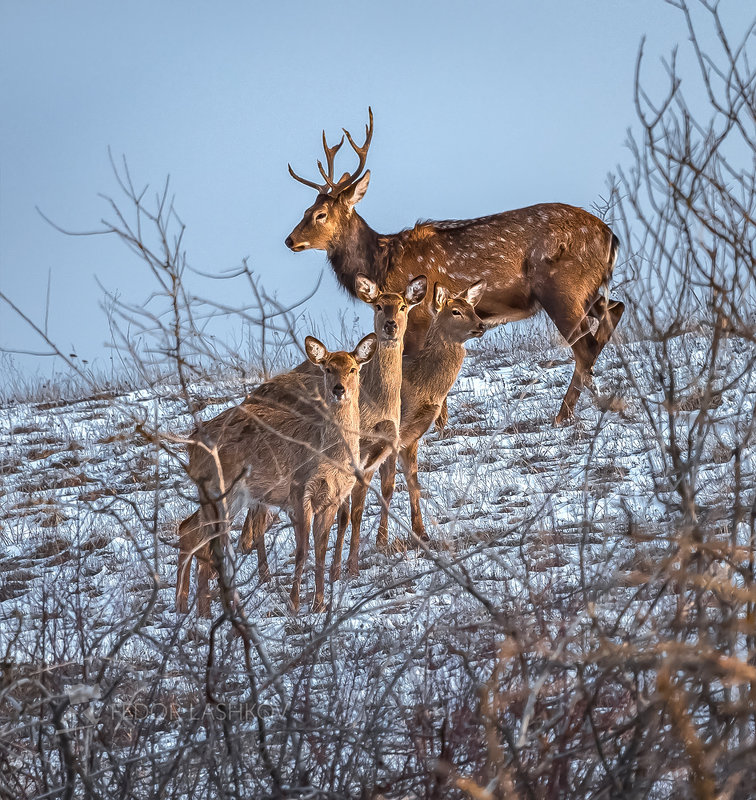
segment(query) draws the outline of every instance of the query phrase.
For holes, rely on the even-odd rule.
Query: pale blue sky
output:
[[[35,205],[66,229],[93,229],[107,210],[97,193],[116,194],[106,149],[127,157],[136,182],[159,186],[170,173],[177,206],[188,229],[186,245],[191,264],[208,272],[232,267],[247,255],[268,289],[287,301],[299,296],[325,267],[325,280],[311,304],[312,314],[358,308],[337,288],[322,252],[290,253],[282,243],[315,193],[288,177],[286,163],[305,176],[314,177],[321,127],[334,137],[343,125],[361,133],[369,103],[375,112],[375,133],[368,161],[373,180],[359,211],[377,231],[392,232],[423,218],[466,218],[550,200],[590,207],[606,191],[606,173],[628,158],[623,142],[634,117],[632,102],[633,73],[640,36],[647,34],[648,77],[661,79],[658,59],[687,37],[681,14],[660,0],[602,0],[523,2],[239,2],[218,3],[141,0],[124,3],[0,0],[0,288],[36,319],[42,320],[48,271],[52,271],[50,333],[61,346],[91,360],[102,356],[108,331],[95,278],[130,301],[141,302],[150,290],[143,267],[116,240],[65,237],[48,226],[35,212]],[[0,346],[39,349],[43,345],[3,307],[0,311]],[[724,3],[733,18],[748,19],[747,3]]]

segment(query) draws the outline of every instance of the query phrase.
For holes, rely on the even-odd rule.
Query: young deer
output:
[[[453,296],[440,284],[435,285],[431,309],[433,317],[424,345],[416,355],[406,359],[403,367],[399,460],[407,481],[410,498],[412,531],[419,540],[428,540],[421,513],[417,461],[419,441],[436,419],[441,410],[443,402],[453,385],[461,368],[465,354],[464,342],[471,338],[481,337],[487,328],[475,311],[486,290],[486,281],[478,281],[461,294]],[[377,541],[378,549],[386,549],[388,542],[388,509],[393,493],[397,459],[390,457],[383,462],[380,471],[384,504],[382,508]],[[351,543],[356,549],[359,545],[359,541]]]
[[[593,366],[624,311],[623,303],[609,298],[609,285],[620,242],[604,222],[584,210],[564,204],[548,203],[474,219],[418,222],[413,228],[389,235],[379,235],[353,210],[367,190],[371,172],[363,172],[373,132],[373,118],[370,110],[364,145],[358,147],[347,130],[343,131],[360,160],[355,171],[334,179],[334,158],[344,140],[329,148],[323,132],[327,169],[317,162],[324,184],[300,178],[289,166],[290,175],[319,193],[285,242],[296,253],[309,248],[325,250],[339,282],[351,295],[356,296],[356,275],[365,274],[386,291],[400,292],[414,274],[426,274],[430,282],[441,282],[456,293],[475,280],[485,279],[488,287],[478,306],[477,313],[489,326],[528,318],[543,308],[572,348],[575,358],[575,371],[555,421],[559,424],[571,416],[583,386],[590,382]],[[432,318],[429,301],[416,308],[410,316],[405,345],[406,355],[414,355],[421,347]],[[599,322],[592,333],[589,317]]]
[[[361,523],[367,490],[375,470],[389,457],[395,457],[399,443],[404,338],[410,310],[425,298],[427,291],[427,278],[421,275],[409,282],[402,294],[381,292],[377,284],[366,276],[358,275],[356,279],[357,297],[373,306],[375,331],[379,339],[377,355],[364,370],[360,388],[360,461],[364,472],[363,479],[355,483],[351,498],[351,545],[347,567],[350,574],[357,575],[359,570],[357,555]],[[338,517],[338,530],[330,579],[338,580],[341,573],[341,557],[345,533],[350,517],[350,504],[348,498],[341,506]]]
[[[400,424],[403,344],[409,311],[424,299],[427,291],[427,279],[422,275],[409,282],[402,294],[381,292],[376,283],[365,276],[357,275],[357,296],[374,308],[374,328],[378,341],[376,356],[362,369],[360,381],[360,460],[364,478],[356,483],[352,491],[352,537],[359,541],[359,533],[367,488],[374,472],[386,458],[398,450]],[[263,536],[271,521],[270,512],[262,505],[247,514],[241,540],[241,550],[249,553],[254,546],[258,554],[258,568],[261,580],[267,580],[269,574]],[[347,498],[339,509],[337,538],[330,578],[337,581],[341,574],[341,556],[346,528],[349,522],[350,504]],[[312,363],[305,362],[294,371],[314,379]],[[359,565],[350,555],[348,566],[350,573],[357,574]]]
[[[254,509],[261,504],[278,506],[288,512],[294,525],[296,541],[295,577],[290,597],[294,611],[299,608],[299,591],[312,525],[316,561],[314,610],[324,608],[324,568],[328,534],[339,506],[354,485],[359,459],[359,369],[374,356],[377,346],[377,336],[369,333],[352,352],[330,352],[314,337],[305,338],[307,358],[323,372],[321,394],[313,393],[306,377],[291,371],[270,380],[242,404],[225,411],[198,429],[189,448],[188,473],[198,487],[200,508],[179,526],[180,549],[176,594],[177,612],[187,611],[192,556],[197,556],[198,611],[203,615],[209,615],[208,579],[210,570],[212,540],[225,547],[228,525],[237,511],[244,506]]]

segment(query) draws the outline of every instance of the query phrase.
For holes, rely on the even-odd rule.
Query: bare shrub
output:
[[[421,552],[379,556],[369,527],[377,525],[380,498],[368,496],[360,580],[334,585],[325,614],[291,616],[286,609],[294,538],[285,520],[273,526],[270,542],[272,585],[261,585],[255,560],[230,549],[216,560],[221,601],[213,622],[174,615],[175,527],[195,498],[183,468],[186,432],[241,397],[267,373],[290,363],[297,351],[297,313],[274,304],[245,263],[227,278],[241,283],[252,302],[233,309],[193,295],[180,224],[166,187],[150,202],[120,167],[120,194],[104,230],[124,241],[150,273],[154,295],[143,306],[107,300],[129,378],[105,391],[78,364],[68,365],[87,390],[43,394],[44,410],[15,398],[2,408],[3,440],[0,571],[0,797],[185,798],[735,798],[755,796],[756,708],[754,422],[754,292],[755,74],[748,58],[754,31],[726,32],[715,5],[675,1],[700,70],[707,108],[690,108],[673,59],[668,66],[669,92],[661,98],[645,87],[639,57],[632,163],[618,173],[610,213],[624,240],[625,339],[610,343],[601,355],[601,391],[571,426],[554,430],[548,410],[569,381],[570,364],[543,347],[544,335],[517,325],[476,346],[450,399],[450,436],[431,432],[419,468],[429,492],[429,543]],[[259,333],[248,360],[210,332],[219,318],[237,318]],[[408,503],[400,481],[392,525],[407,533]],[[704,52],[702,24],[710,26],[718,45]]]

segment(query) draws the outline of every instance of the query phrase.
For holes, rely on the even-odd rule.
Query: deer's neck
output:
[[[363,430],[387,418],[399,422],[401,410],[401,392],[403,344],[401,340],[393,346],[386,346],[381,343],[374,358],[362,368],[360,391],[360,417]]]
[[[359,460],[359,443],[360,417],[358,403],[356,399],[351,403],[331,406],[322,430],[321,449],[329,459],[350,461]]]
[[[339,282],[351,295],[356,296],[355,281],[357,273],[363,273],[383,287],[387,269],[387,257],[385,247],[381,244],[382,237],[371,228],[356,212],[352,212],[343,227],[338,237],[326,253]]]
[[[448,341],[433,323],[429,329],[423,348],[405,365],[403,380],[409,393],[417,393],[425,402],[440,403],[447,395],[454,383],[462,365],[466,351],[462,343]]]

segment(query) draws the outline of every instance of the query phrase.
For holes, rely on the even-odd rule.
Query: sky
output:
[[[373,228],[385,234],[412,225],[418,219],[475,217],[541,202],[560,201],[589,208],[607,194],[607,173],[630,158],[623,142],[634,121],[633,78],[640,39],[646,35],[646,84],[664,90],[660,59],[680,43],[682,69],[695,70],[683,51],[687,34],[681,13],[661,0],[630,0],[433,2],[337,0],[328,3],[155,0],[108,3],[80,0],[0,1],[0,290],[41,326],[61,348],[95,364],[106,361],[109,335],[102,286],[129,302],[142,304],[154,288],[141,262],[113,237],[66,237],[43,219],[37,209],[65,230],[96,230],[109,209],[101,196],[119,193],[107,153],[126,158],[135,183],[159,188],[169,174],[177,208],[186,227],[184,243],[189,264],[208,273],[230,269],[246,257],[267,291],[287,303],[300,297],[324,277],[308,308],[313,318],[360,314],[370,328],[369,315],[338,288],[322,251],[289,252],[283,242],[316,194],[288,177],[287,162],[302,176],[315,178],[322,127],[333,140],[344,125],[361,138],[369,104],[375,114],[375,131],[368,159],[372,183],[358,210]],[[45,350],[45,344],[6,305],[0,304],[0,347],[9,350]],[[51,358],[13,357],[18,368],[44,375],[59,367]],[[746,21],[748,3],[724,0],[725,18]],[[204,288],[223,302],[231,287],[215,282]]]

